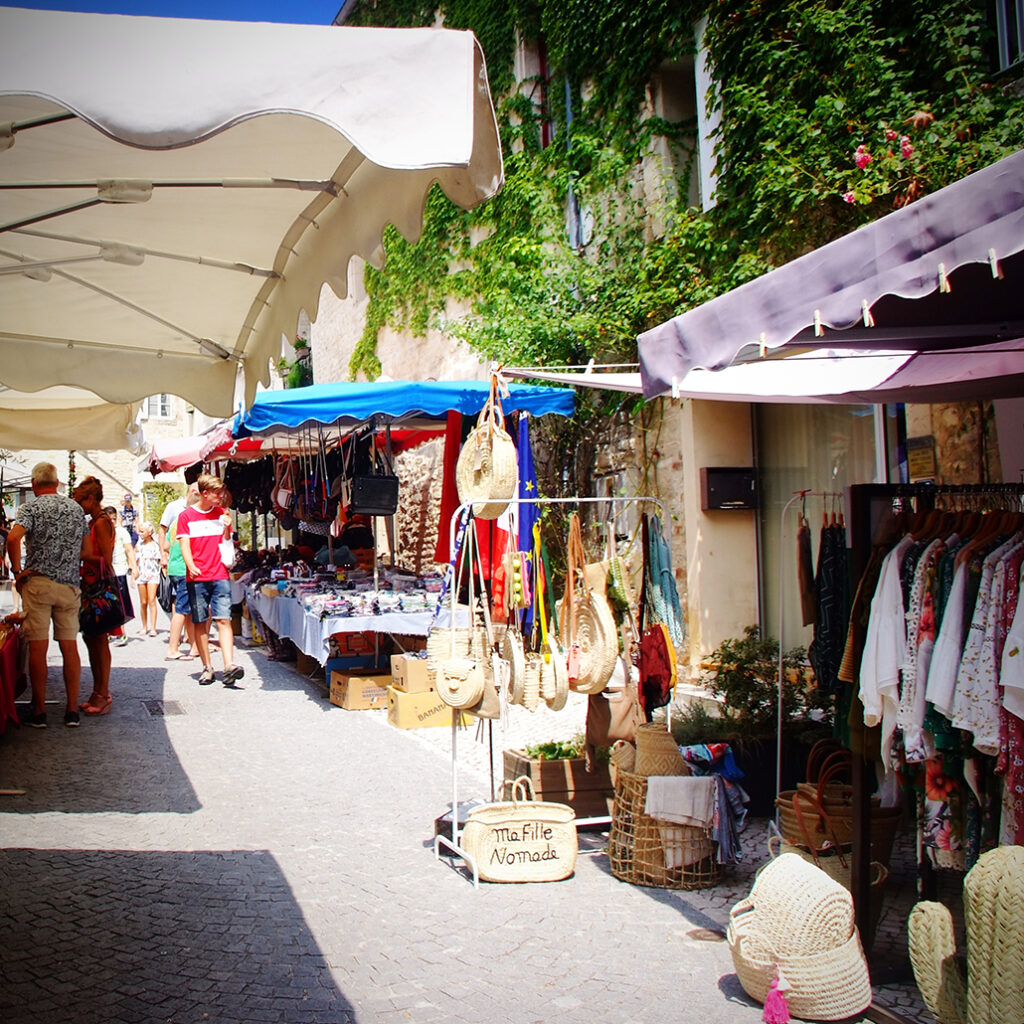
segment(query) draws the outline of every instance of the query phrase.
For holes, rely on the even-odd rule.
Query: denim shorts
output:
[[[175,598],[173,611],[186,617],[191,615],[191,604],[188,590],[186,576],[169,576],[169,580],[174,591]]]
[[[226,579],[210,581],[188,581],[187,588],[194,623],[199,624],[206,622],[209,618],[231,620],[231,594],[230,581]]]

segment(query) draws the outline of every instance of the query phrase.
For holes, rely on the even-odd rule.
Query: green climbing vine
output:
[[[472,213],[459,210],[436,188],[428,197],[423,236],[415,244],[388,230],[385,269],[365,271],[369,305],[365,331],[350,361],[350,373],[377,376],[376,338],[385,324],[420,335],[437,326],[491,358],[522,365],[634,360],[636,334],[802,253],[996,160],[1024,144],[1024,106],[1012,86],[991,73],[991,30],[975,0],[730,0],[711,5],[633,0],[362,0],[351,23],[402,26],[443,24],[474,30],[485,52],[505,157],[506,185],[498,196]],[[651,83],[666,69],[692,77],[694,25],[706,15],[704,42],[723,116],[716,140],[717,204],[705,213],[693,205],[695,116],[652,116]],[[524,82],[513,79],[516,41],[531,45],[541,72]],[[665,180],[653,190],[644,176],[659,153]],[[461,300],[466,315],[445,316],[448,300]]]

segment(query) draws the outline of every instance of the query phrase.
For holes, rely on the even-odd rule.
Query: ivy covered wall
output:
[[[369,304],[366,328],[349,368],[372,377],[380,370],[374,352],[377,331],[385,324],[420,335],[432,324],[465,341],[482,355],[521,365],[634,360],[637,333],[1005,155],[1024,145],[1024,107],[1011,82],[992,75],[992,36],[981,4],[968,0],[784,0],[700,4],[662,0],[360,0],[349,23],[390,26],[433,25],[473,29],[484,48],[505,151],[506,187],[478,211],[460,211],[437,190],[428,201],[424,236],[413,246],[389,230],[385,270],[365,270]],[[707,15],[705,41],[723,115],[717,141],[717,205],[705,213],[690,207],[694,122],[652,116],[650,85],[660,68],[687,67],[695,48],[693,25]],[[679,187],[663,192],[655,220],[665,228],[652,237],[650,194],[638,185],[644,157],[665,144],[682,157],[672,167]],[[519,40],[537,53],[542,74],[517,83],[514,69]],[[594,222],[584,244],[571,245],[566,216],[572,201]],[[470,316],[445,323],[442,310],[449,295],[469,302]]]

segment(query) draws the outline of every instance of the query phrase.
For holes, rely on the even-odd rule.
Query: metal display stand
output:
[[[435,859],[440,859],[442,846],[464,861],[471,871],[474,888],[479,888],[479,871],[474,858],[459,845],[459,819],[457,737],[460,715],[456,713],[452,718],[451,734],[452,754],[452,769],[451,838],[440,834],[434,836]],[[658,505],[663,522],[667,513],[662,500],[648,496],[620,497],[604,497],[536,498],[517,498],[510,500],[509,506],[532,505],[582,504],[609,503],[615,505],[627,505],[633,503],[647,503]],[[475,502],[462,502],[454,512],[450,521],[449,551],[454,551],[457,526],[462,517]],[[495,790],[493,747],[493,722],[488,719],[488,738],[490,746],[490,767],[492,800]],[[576,820],[576,825],[607,824],[611,821],[610,817],[596,817]],[[451,621],[455,623],[455,613],[459,587],[453,585],[449,598],[451,605]],[[472,630],[472,608],[469,626]]]

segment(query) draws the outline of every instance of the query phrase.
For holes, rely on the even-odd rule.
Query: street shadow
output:
[[[357,1014],[335,984],[328,965],[276,860],[266,851],[145,852],[17,849],[0,851],[0,893],[5,912],[0,918],[0,949],[4,950],[3,983],[0,987],[0,1019],[7,1024],[107,1024],[111,1021],[191,1021],[227,1024],[242,1021],[286,1020],[291,1024],[354,1024]]]
[[[1,812],[29,814],[46,812],[87,813],[194,813],[202,806],[171,742],[165,723],[167,715],[182,709],[164,698],[165,668],[123,668],[115,664],[111,676],[112,709],[109,714],[92,718],[83,714],[78,730],[63,727],[64,695],[59,668],[51,665],[48,686],[48,728],[40,730],[25,726],[8,728],[0,738],[0,789],[25,790],[22,795],[0,798]],[[91,676],[86,664],[82,674],[82,700],[91,690]]]

